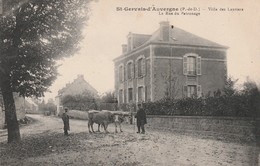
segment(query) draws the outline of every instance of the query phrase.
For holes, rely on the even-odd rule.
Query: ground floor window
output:
[[[187,85],[183,86],[183,97],[199,98],[201,97],[202,93],[202,89],[201,85]]]
[[[119,100],[118,98],[119,101],[117,102],[122,103],[123,103],[123,90],[121,90],[123,89],[119,90]]]
[[[144,87],[138,87],[138,102],[143,102],[144,100]]]
[[[188,85],[187,88],[187,97],[195,97],[197,95],[196,90],[196,86],[194,85]]]
[[[128,91],[128,102],[132,102],[133,100],[133,88],[129,88]]]

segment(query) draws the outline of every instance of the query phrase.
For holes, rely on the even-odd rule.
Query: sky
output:
[[[52,93],[45,93],[45,99],[54,98],[57,94],[59,89],[65,87],[66,83],[70,83],[80,74],[84,75],[85,80],[89,83],[101,94],[110,91],[114,90],[114,66],[113,59],[121,55],[122,50],[121,45],[126,43],[126,37],[129,32],[147,34],[151,34],[159,28],[159,22],[168,20],[170,24],[199,36],[229,47],[227,54],[227,59],[228,75],[235,79],[239,79],[238,83],[242,84],[245,80],[249,79],[260,83],[260,69],[258,64],[260,60],[260,13],[258,9],[260,8],[260,1],[256,0],[212,0],[208,1],[204,0],[160,0],[162,1],[148,0],[143,1],[137,0],[109,0],[101,1],[102,0],[91,3],[89,17],[86,27],[84,29],[84,39],[81,43],[81,49],[76,55],[59,62],[62,65],[59,70],[60,75],[54,83],[49,89]],[[150,11],[117,11],[118,7],[123,9],[130,8],[146,7],[165,8],[177,8],[179,15],[166,15],[166,12]],[[185,8],[186,10],[193,9],[193,11],[186,12],[199,12],[199,16],[193,15],[183,15],[180,10]],[[209,8],[215,8],[216,10],[210,12]],[[226,10],[220,12],[220,7]]]

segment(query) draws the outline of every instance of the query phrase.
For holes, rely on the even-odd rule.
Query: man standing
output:
[[[137,118],[137,124],[138,132],[136,133],[140,133],[140,132],[140,127],[142,131],[141,133],[144,134],[145,134],[144,124],[145,125],[147,123],[146,114],[144,110],[145,109],[143,109],[141,104],[138,104],[138,110],[136,116],[135,114],[135,118]]]
[[[69,116],[67,115],[68,109],[69,108],[65,108],[65,112],[62,114],[62,118],[64,125],[64,135],[67,136],[68,136],[68,130],[70,130],[69,121]]]

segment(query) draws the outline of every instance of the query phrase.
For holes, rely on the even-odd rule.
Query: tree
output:
[[[43,101],[43,102],[39,104],[39,110],[44,112],[45,115],[47,111],[47,116],[49,113],[49,115],[53,114],[54,116],[56,113],[56,109],[57,109],[56,105],[52,102],[49,102],[49,100],[46,104],[45,101]]]
[[[0,88],[2,92],[5,108],[5,114],[7,118],[8,142],[14,142],[20,140],[19,126],[17,121],[13,96],[13,92],[17,92],[22,96],[34,96],[39,97],[44,96],[44,93],[56,78],[58,74],[57,70],[58,66],[56,62],[61,59],[73,55],[78,49],[79,42],[82,37],[81,30],[87,20],[88,6],[89,1],[85,0],[46,0],[42,1],[36,0],[4,0],[3,3],[4,11],[3,15],[0,19],[0,46],[1,44],[0,53]]]
[[[179,83],[178,76],[175,71],[172,64],[172,60],[171,62],[169,59],[168,70],[166,73],[162,73],[163,81],[164,79],[166,87],[165,94],[165,98],[168,99],[175,100],[178,95],[180,90],[179,87]]]
[[[101,101],[104,103],[115,103],[116,102],[115,93],[113,92],[107,92],[101,97]]]
[[[231,96],[235,94],[236,92],[235,85],[238,80],[239,79],[235,79],[235,80],[231,77],[230,77],[226,79],[225,85],[223,89],[224,95],[227,96]]]
[[[87,91],[83,91],[81,94],[71,95],[66,95],[61,98],[61,102],[63,106],[70,108],[68,109],[72,109],[85,110],[92,109],[96,108],[96,99],[97,99],[94,94],[91,93],[86,90]]]

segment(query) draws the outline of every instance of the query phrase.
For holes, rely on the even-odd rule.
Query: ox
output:
[[[120,132],[123,132],[121,126],[121,124],[124,120],[125,116],[129,116],[131,115],[127,112],[119,111],[109,111],[114,115],[113,117],[113,121],[115,125],[115,133],[117,133],[117,127],[119,127]]]
[[[98,124],[98,132],[101,124],[103,126],[106,133],[108,132],[107,130],[108,124],[113,122],[114,121],[113,118],[113,114],[111,112],[107,111],[99,111],[91,110],[93,111],[88,111],[88,119],[89,117],[88,123],[88,127],[90,134],[92,129],[92,133],[93,131],[94,133],[93,126],[94,123]],[[90,129],[91,127],[91,131]]]

